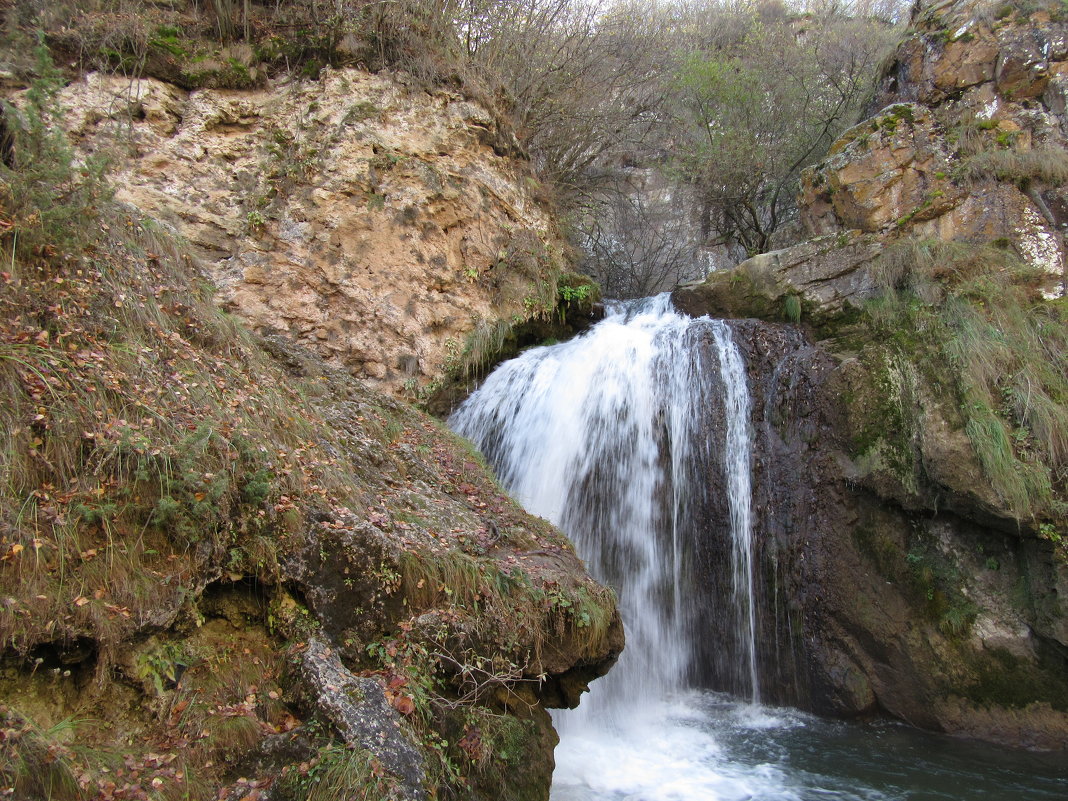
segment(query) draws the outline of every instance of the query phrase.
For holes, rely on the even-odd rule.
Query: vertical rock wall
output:
[[[202,89],[190,93],[159,81],[90,74],[62,92],[70,133],[82,152],[108,153],[119,197],[176,230],[204,260],[228,307],[256,327],[288,333],[333,363],[385,390],[414,397],[456,365],[474,329],[521,321],[552,306],[563,250],[534,178],[522,161],[517,143],[486,110],[451,92],[420,89],[401,76],[342,69],[324,71],[317,81],[297,80],[248,91]]]

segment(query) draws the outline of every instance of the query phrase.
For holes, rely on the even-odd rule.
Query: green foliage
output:
[[[150,683],[158,696],[166,690],[173,689],[181,673],[189,665],[189,657],[185,654],[181,645],[171,641],[166,641],[145,648],[138,653],[135,660],[138,677]]]
[[[585,301],[591,297],[593,287],[588,284],[577,286],[559,286],[559,296],[563,302],[568,303]]]
[[[802,311],[801,299],[795,295],[787,295],[784,301],[784,316],[788,321],[796,324],[800,322]]]
[[[254,231],[261,228],[266,225],[267,220],[263,214],[257,210],[250,210],[246,217],[248,226],[250,230]]]
[[[63,112],[57,95],[65,80],[53,63],[42,38],[35,50],[35,75],[20,107],[4,101],[2,121],[11,145],[10,158],[0,159],[0,237],[29,253],[59,252],[74,253],[97,236],[96,221],[100,204],[107,201],[110,192],[103,178],[103,161],[91,156],[77,163],[62,126]]]
[[[1061,560],[1068,563],[1068,538],[1057,527],[1050,523],[1042,523],[1039,527],[1039,536],[1053,544],[1056,553],[1058,553]]]
[[[697,189],[705,229],[740,257],[768,251],[772,233],[795,214],[800,169],[821,159],[837,136],[854,122],[871,89],[878,62],[892,41],[883,29],[867,28],[865,20],[828,14],[803,36],[798,36],[788,17],[762,16],[757,10],[745,8],[723,14],[729,27],[712,35],[712,43],[701,43],[681,61],[671,92],[675,99],[677,126],[685,140],[675,157],[676,170]],[[884,122],[891,130],[909,114],[907,105],[902,112],[885,115]]]

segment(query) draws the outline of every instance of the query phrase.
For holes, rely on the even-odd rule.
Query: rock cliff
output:
[[[1068,22],[1058,4],[1033,6],[962,0],[918,5],[908,36],[890,63],[873,104],[872,116],[841,135],[826,159],[802,173],[801,222],[814,240],[785,250],[762,255],[716,277],[697,291],[709,294],[705,304],[726,304],[717,294],[731,296],[729,313],[743,313],[746,303],[763,316],[776,309],[783,318],[782,301],[792,294],[815,315],[861,306],[879,290],[870,263],[881,250],[902,236],[998,245],[1012,249],[1045,274],[1041,288],[1051,296],[1062,293],[1066,279],[1065,239],[1068,124],[1063,96],[1068,75]],[[756,284],[749,292],[718,292],[727,277],[736,283]]]
[[[887,70],[871,117],[844,134],[826,159],[803,175],[802,218],[814,239],[783,251],[765,254],[674,294],[677,305],[691,312],[777,322],[738,321],[733,328],[748,362],[754,393],[757,466],[754,505],[763,552],[765,674],[775,698],[836,714],[886,713],[927,728],[1036,748],[1068,749],[1068,501],[1063,437],[1066,394],[1063,233],[1068,132],[1061,83],[1068,70],[1068,23],[1059,4],[920,3],[908,35]]]
[[[93,72],[68,86],[61,95],[71,139],[82,153],[105,153],[111,161],[118,198],[149,214],[184,238],[207,266],[226,306],[258,329],[287,333],[336,365],[382,389],[411,398],[428,395],[442,378],[472,357],[472,333],[517,324],[555,309],[556,278],[564,267],[563,249],[534,177],[519,156],[518,142],[488,111],[452,91],[423,89],[400,75],[375,75],[353,68],[325,69],[316,80],[287,79],[256,90],[187,90],[150,78],[132,80]]]

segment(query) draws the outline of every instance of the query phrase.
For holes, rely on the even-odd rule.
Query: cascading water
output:
[[[725,322],[682,317],[661,297],[612,306],[607,318],[581,337],[563,344],[534,349],[500,366],[449,420],[454,429],[473,440],[496,470],[501,481],[527,509],[556,523],[569,534],[594,574],[616,589],[627,635],[626,650],[608,676],[595,682],[577,710],[553,715],[560,734],[552,801],[823,801],[901,801],[915,799],[1063,798],[1059,769],[1006,761],[1003,756],[896,728],[871,731],[759,706],[756,565],[752,544],[750,400],[744,363]],[[689,688],[698,683],[728,690],[734,698]]]
[[[728,492],[739,664],[748,697],[758,697],[750,508],[749,398],[744,366],[725,323],[705,318],[694,320],[674,312],[667,295],[612,307],[607,318],[584,336],[564,344],[533,350],[499,368],[449,420],[455,430],[473,440],[497,471],[504,485],[527,509],[561,526],[572,538],[595,574],[618,591],[628,644],[619,663],[580,709],[579,717],[619,722],[635,709],[685,688],[692,672],[694,613],[691,603],[695,567],[688,551],[694,522],[708,495],[706,472],[711,461],[723,464]],[[724,410],[726,433],[721,455],[712,454],[707,417],[713,407]]]

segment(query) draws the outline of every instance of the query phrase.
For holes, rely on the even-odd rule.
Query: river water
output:
[[[560,735],[551,801],[766,801],[972,799],[1068,801],[1068,767],[1065,758],[1013,753],[918,732],[898,724],[864,725],[827,721],[793,710],[761,707],[754,632],[753,549],[750,527],[751,423],[744,365],[725,322],[676,314],[666,296],[611,306],[607,318],[573,341],[531,350],[499,366],[450,418],[450,425],[480,448],[504,485],[528,510],[567,531],[593,574],[616,589],[628,643],[614,670],[596,682],[577,710],[553,714]],[[696,510],[708,501],[708,470],[722,470],[726,497],[731,585],[712,610],[697,608],[686,589],[702,574],[693,564]],[[713,614],[728,621],[718,631],[729,657],[726,681],[737,697],[693,690],[698,645]],[[722,414],[718,445],[709,436],[708,417]]]
[[[693,692],[645,706],[626,728],[590,725],[580,729],[565,729],[557,748],[552,801],[912,801],[1065,801],[1068,797],[1068,767],[1065,756],[1001,750],[987,745],[922,732],[901,724],[885,722],[866,724],[826,720],[794,710],[760,707],[719,694]],[[553,713],[557,722],[572,713]]]

